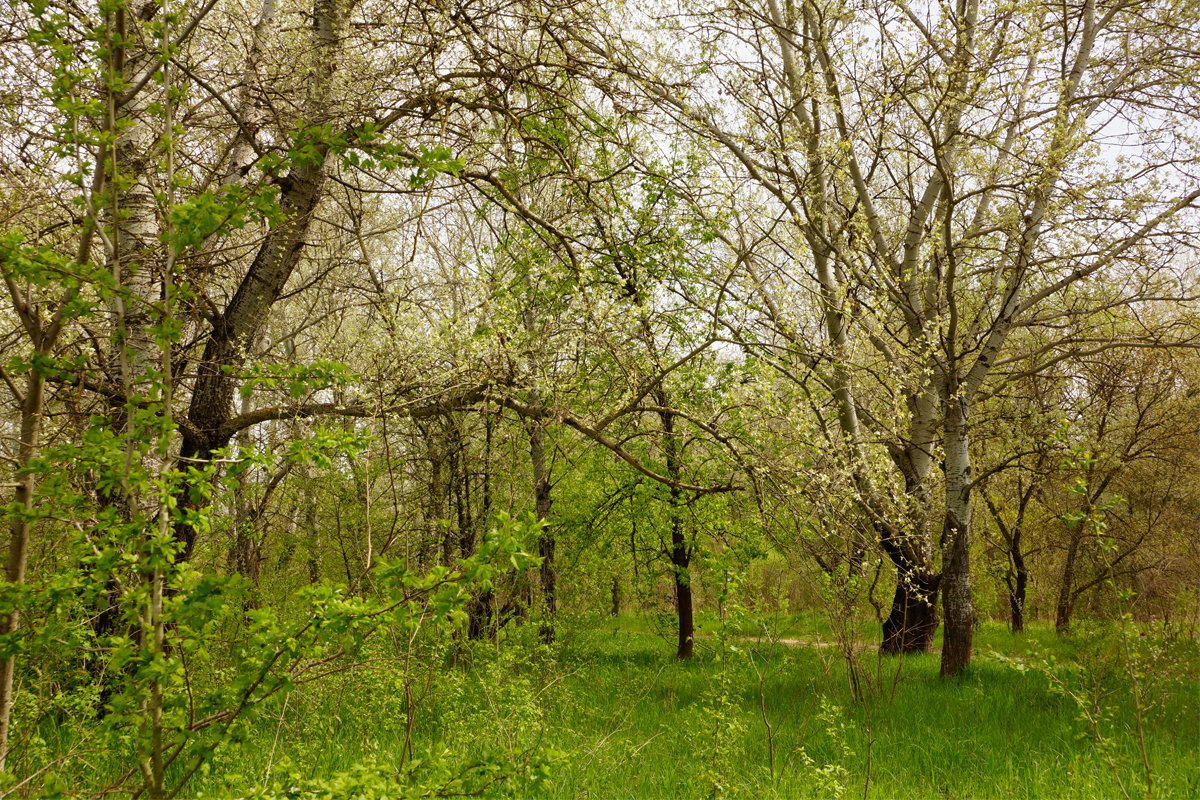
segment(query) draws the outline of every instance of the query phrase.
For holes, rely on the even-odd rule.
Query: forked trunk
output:
[[[882,548],[896,567],[897,581],[892,607],[882,627],[881,653],[888,655],[931,652],[939,620],[937,608],[940,577],[928,568],[932,559],[930,530],[931,496],[929,485],[932,446],[933,392],[927,391],[913,401],[914,417],[911,429],[914,441],[909,446],[895,451],[893,458],[904,474],[907,517],[910,527],[907,531],[899,531],[881,522],[876,526]]]
[[[226,446],[239,429],[231,426],[234,397],[239,383],[238,372],[274,303],[280,298],[305,249],[307,236],[326,183],[325,161],[331,145],[323,141],[316,143],[312,157],[294,163],[280,181],[279,220],[263,238],[248,269],[207,338],[201,359],[195,363],[195,376],[187,416],[190,425],[183,432],[177,464],[184,470],[210,466],[215,452]],[[339,32],[350,6],[330,0],[314,0],[312,14],[312,43],[315,61],[304,110],[308,119],[327,118],[333,101],[332,89],[341,43]],[[182,545],[177,561],[190,561],[197,544],[197,531],[185,515],[180,515],[173,534]],[[196,473],[181,480],[175,498],[179,508],[195,507],[192,497],[193,481],[208,481],[212,477]]]

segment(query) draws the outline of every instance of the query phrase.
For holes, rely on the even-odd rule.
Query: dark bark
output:
[[[1056,607],[1055,627],[1057,635],[1065,635],[1069,633],[1076,595],[1074,588],[1076,580],[1075,574],[1082,537],[1079,531],[1072,531],[1063,567]]]
[[[898,566],[899,575],[890,614],[883,624],[881,652],[886,655],[893,655],[931,652],[939,620],[937,610],[940,576],[925,574],[915,570],[900,571]]]
[[[970,665],[974,626],[977,618],[971,600],[969,561],[969,542],[960,523],[948,517],[947,524],[948,536],[955,542],[948,553],[949,557],[943,573],[943,605],[945,616],[941,671],[943,677],[958,675]]]
[[[689,659],[693,656],[694,630],[693,599],[689,575],[690,556],[678,518],[672,520],[672,545],[671,560],[674,578],[676,606],[678,621],[678,634],[677,659]]]
[[[907,540],[888,523],[876,523],[882,548],[896,569],[897,580],[891,609],[882,626],[881,652],[886,655],[895,655],[931,652],[939,622],[937,604],[941,575],[927,571],[919,561],[922,551],[918,544]]]
[[[468,626],[468,638],[472,640],[479,640],[491,637],[495,633],[494,616],[494,593],[489,590],[479,593],[471,599],[467,606]]]
[[[468,638],[474,640],[487,638],[493,635],[496,629],[494,621],[494,593],[490,590],[476,593],[467,607],[468,621]],[[480,512],[477,518],[478,524],[487,525],[491,515],[492,501],[491,478],[491,454],[494,419],[489,413],[485,418],[485,431],[483,469],[480,479],[482,498]],[[468,491],[470,482],[468,474],[466,484]]]
[[[1015,582],[1009,585],[1009,593],[1011,624],[1012,633],[1020,633],[1024,631],[1024,613],[1028,580],[1028,574],[1023,556],[1020,550],[1020,538],[1018,529],[1016,540],[1016,546],[1011,553],[1015,574]]]
[[[546,523],[539,544],[539,554],[542,559],[539,574],[542,590],[545,614],[540,630],[543,640],[549,643],[554,641],[557,607],[555,552],[556,544],[553,529]],[[529,427],[530,452],[534,484],[536,513],[539,520],[544,522],[548,520],[552,502],[550,480],[545,455],[545,430],[540,421],[531,421]]]
[[[690,582],[690,558],[691,552],[685,537],[680,510],[682,503],[682,491],[677,484],[681,482],[682,466],[679,441],[674,432],[675,415],[667,411],[660,411],[659,416],[662,423],[663,443],[666,459],[667,474],[675,484],[669,487],[669,511],[671,534],[670,560],[672,567],[675,601],[678,626],[677,659],[688,659],[693,656],[694,640],[694,617],[693,598]],[[668,408],[666,393],[660,390],[657,397],[660,407]]]
[[[896,569],[896,587],[889,615],[882,625],[881,652],[887,655],[931,652],[940,620],[937,611],[940,576],[932,570],[931,504],[930,475],[938,394],[931,384],[922,391],[910,393],[907,399],[911,414],[910,431],[906,441],[889,445],[889,456],[903,476],[905,485],[906,530],[897,530],[884,513],[875,513],[877,534],[882,548]]]
[[[308,535],[308,563],[309,583],[316,584],[321,578],[320,539],[320,529],[318,525],[316,500],[311,491],[307,487],[304,491],[305,515],[305,524]]]
[[[264,237],[250,266],[224,311],[212,324],[201,359],[195,365],[196,376],[187,417],[189,424],[181,429],[180,468],[208,466],[217,451],[227,446],[237,431],[228,429],[233,415],[233,398],[240,381],[236,375],[276,300],[280,296],[299,261],[308,231],[327,179],[325,163],[329,145],[318,142],[313,159],[293,165],[280,181],[281,222]],[[308,104],[314,120],[327,112],[329,83],[335,69],[338,44],[336,29],[340,27],[345,5],[333,0],[315,0],[313,10],[313,38],[318,60]],[[201,493],[193,492],[197,482],[210,479],[195,472],[182,482],[177,497],[178,508],[194,508],[207,502]],[[175,524],[175,537],[181,544],[180,561],[188,561],[195,551],[197,531],[180,516]]]
[[[981,487],[981,493],[1003,540],[1009,565],[1004,578],[1008,596],[1010,612],[1010,625],[1013,633],[1024,632],[1024,613],[1028,582],[1028,572],[1022,548],[1025,516],[1038,484],[1036,480],[1030,481],[1027,486],[1018,478],[1017,487],[1019,500],[1016,518],[1011,525],[1006,522],[1003,515],[986,490]],[[1045,460],[1045,455],[1041,454],[1037,465],[1040,472]]]
[[[614,575],[612,579],[611,590],[611,617],[618,617],[621,612],[622,595],[620,581],[618,576]]]

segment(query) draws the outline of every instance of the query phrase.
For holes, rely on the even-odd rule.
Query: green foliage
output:
[[[65,321],[88,317],[96,313],[117,289],[110,270],[88,263],[79,265],[47,246],[31,246],[23,243],[24,236],[17,232],[0,233],[0,269],[16,283],[40,289],[56,288],[62,291],[64,303],[55,312]],[[44,354],[36,354],[33,365],[49,377],[71,372],[76,366],[68,362],[56,362]],[[13,364],[20,371],[20,364]]]
[[[264,800],[413,800],[430,797],[488,796],[507,796],[506,786],[526,777],[521,796],[540,797],[552,770],[548,762],[525,766],[502,758],[467,764],[443,755],[438,758],[432,755],[413,761],[404,768],[384,767],[374,763],[356,765],[333,776],[312,778],[291,761],[276,765],[275,776],[269,786],[253,790],[246,797]]]
[[[258,389],[283,390],[293,399],[299,399],[315,391],[326,388],[346,386],[357,377],[345,364],[328,360],[317,360],[306,364],[272,364],[254,363],[236,371],[241,382],[239,392],[241,397],[248,398]],[[230,367],[226,371],[233,372],[234,368]]]
[[[171,220],[174,237],[171,243],[178,253],[199,245],[218,232],[227,233],[238,230],[253,222],[263,221],[274,227],[282,220],[282,210],[279,204],[279,188],[273,185],[243,186],[235,184],[208,190],[171,207]]]
[[[188,481],[195,491],[211,491],[214,468],[152,472],[143,458],[127,460],[128,437],[96,419],[79,445],[65,444],[47,450],[30,468],[38,472],[42,501],[34,506],[36,519],[47,522],[66,517],[89,520],[86,526],[66,527],[68,561],[33,584],[0,584],[0,609],[19,607],[31,622],[4,638],[4,653],[20,652],[40,668],[33,679],[63,718],[53,725],[57,735],[84,749],[100,748],[109,755],[106,769],[85,778],[77,764],[47,759],[42,787],[76,783],[97,788],[123,785],[122,770],[147,758],[152,733],[145,711],[151,702],[161,707],[161,729],[173,761],[181,766],[170,778],[182,784],[222,748],[243,742],[261,706],[275,696],[286,696],[313,667],[361,657],[371,638],[385,631],[411,631],[423,626],[456,631],[466,618],[462,608],[472,595],[505,571],[537,564],[529,554],[542,527],[534,518],[502,519],[474,554],[457,565],[419,573],[394,560],[380,559],[370,578],[375,592],[368,597],[325,581],[302,589],[296,599],[303,613],[287,619],[271,608],[247,608],[248,584],[242,577],[204,574],[193,564],[176,562],[179,546],[170,533],[136,505],[113,503],[110,498],[152,496],[160,498],[173,519],[206,530],[212,506],[202,502],[187,510],[174,505],[178,483]],[[446,785],[481,787],[506,778],[500,763],[483,763],[446,779]],[[165,641],[157,646],[148,630],[155,576],[163,576],[165,594],[160,617]],[[87,608],[112,606],[121,620],[105,633],[87,625]],[[358,440],[334,434],[314,437],[309,453],[335,451]],[[303,791],[331,791],[375,774],[369,769]],[[96,476],[87,491],[74,485],[65,462]],[[17,715],[33,725],[48,712],[22,707]],[[237,481],[240,470],[230,469],[223,480]]]

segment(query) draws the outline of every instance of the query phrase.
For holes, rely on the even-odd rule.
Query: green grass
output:
[[[941,680],[936,655],[881,660],[870,649],[860,652],[867,698],[857,703],[850,692],[846,666],[833,649],[776,646],[766,662],[767,645],[734,639],[738,651],[722,653],[717,639],[702,639],[698,657],[684,664],[671,659],[673,647],[643,619],[587,620],[562,631],[554,649],[538,648],[531,628],[502,635],[500,643],[442,655],[414,719],[414,749],[461,765],[488,759],[517,762],[551,758],[551,781],[540,790],[551,797],[704,797],[715,793],[740,796],[922,798],[1056,797],[1118,798],[1122,795],[1110,759],[1131,796],[1145,796],[1145,781],[1131,698],[1118,639],[1110,629],[1095,628],[1065,641],[1040,628],[1017,638],[995,624],[980,628],[973,667],[958,680]],[[187,788],[195,796],[241,792],[286,769],[306,780],[331,775],[365,762],[395,769],[403,749],[405,722],[402,682],[394,665],[347,672],[316,689],[303,688],[251,727],[245,745],[220,751],[211,768]],[[1200,706],[1196,642],[1163,643],[1134,635],[1135,661],[1143,671],[1144,729],[1156,797],[1191,798],[1200,794]],[[1074,699],[1053,690],[1047,668],[1104,717],[1098,742]],[[803,639],[821,633],[797,617],[779,630]],[[1023,672],[992,653],[1044,666]],[[774,730],[774,774],[761,707]],[[520,779],[502,786],[519,797],[531,790]],[[767,675],[761,693],[751,657]]]

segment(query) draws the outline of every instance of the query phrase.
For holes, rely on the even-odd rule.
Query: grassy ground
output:
[[[937,655],[882,660],[865,646],[858,654],[862,701],[853,699],[846,663],[837,649],[702,637],[697,658],[684,664],[671,659],[673,648],[644,619],[588,620],[565,628],[552,649],[537,646],[531,629],[504,634],[499,644],[439,655],[428,683],[420,670],[412,671],[409,692],[421,699],[412,720],[413,752],[430,763],[551,762],[539,792],[554,797],[677,797],[732,796],[924,798],[1050,797],[1109,798],[1146,796],[1146,778],[1121,639],[1109,628],[1090,628],[1065,641],[1040,628],[1017,638],[998,625],[983,625],[977,635],[975,661],[965,677],[940,680]],[[246,732],[246,745],[219,751],[211,769],[188,786],[194,795],[226,795],[290,775],[291,786],[370,763],[386,772],[400,765],[407,730],[404,682],[387,663],[345,674],[317,691],[302,690]],[[1200,795],[1200,690],[1197,643],[1133,634],[1130,646],[1141,696],[1144,738],[1155,797],[1191,798]],[[787,619],[778,634],[807,641],[830,638],[813,617]],[[522,796],[533,790],[527,775],[490,789]]]

